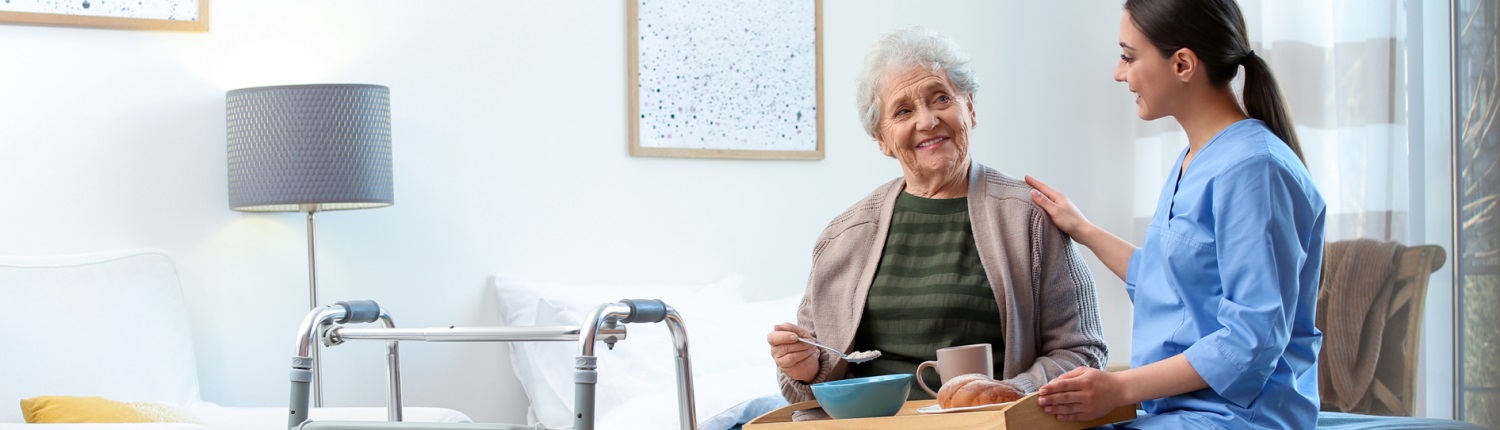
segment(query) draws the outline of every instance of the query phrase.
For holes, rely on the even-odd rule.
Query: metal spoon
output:
[[[878,358],[881,354],[880,350],[864,351],[857,351],[849,354],[845,354],[833,348],[806,339],[798,338],[797,340],[804,343],[829,350],[837,354],[843,359],[851,363],[863,363]]]

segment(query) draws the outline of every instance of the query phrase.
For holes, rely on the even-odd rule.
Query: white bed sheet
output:
[[[576,325],[595,305],[623,297],[662,299],[682,314],[688,334],[699,428],[705,430],[724,430],[785,404],[780,398],[775,365],[765,339],[776,323],[795,321],[801,294],[779,299],[745,302],[739,276],[727,277],[718,282],[699,285],[649,285],[643,286],[550,284],[498,276],[493,279],[507,325]],[[631,325],[629,336],[612,350],[598,347],[600,381],[596,401],[596,430],[679,429],[679,416],[672,343],[665,327],[655,324]],[[558,428],[571,425],[572,390],[571,360],[576,354],[571,345],[527,344],[512,344],[512,365],[531,403],[532,422]]]
[[[0,430],[35,430],[39,429],[50,430],[202,430],[207,428],[200,425],[175,423],[130,423],[108,424],[34,424],[0,423]]]
[[[186,409],[199,418],[206,427],[217,430],[257,430],[282,429],[287,427],[287,408],[265,407],[225,407],[210,403],[201,403]],[[309,419],[315,421],[384,421],[387,417],[386,407],[340,407],[338,408],[314,408],[309,411]],[[453,409],[422,407],[405,407],[403,413],[403,421],[418,422],[466,423],[471,421],[467,415]],[[45,430],[67,430],[49,427]]]
[[[699,413],[697,417],[700,430],[726,430],[780,406],[774,403],[782,398],[775,387],[776,381],[774,373],[768,373],[761,369],[745,368],[695,376],[696,408]],[[675,393],[675,387],[669,383],[638,389],[642,394],[600,416],[596,423],[596,430],[669,429],[678,429],[680,418],[676,396],[664,396],[659,393]]]

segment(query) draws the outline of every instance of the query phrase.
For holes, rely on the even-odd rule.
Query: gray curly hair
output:
[[[880,38],[866,56],[858,79],[857,108],[867,133],[874,138],[880,115],[879,89],[889,71],[904,71],[914,67],[924,67],[930,71],[944,70],[961,95],[968,99],[978,88],[977,79],[969,66],[971,57],[959,47],[955,41],[926,27],[913,26],[888,33]]]

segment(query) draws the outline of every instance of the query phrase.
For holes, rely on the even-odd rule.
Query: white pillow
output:
[[[20,399],[43,395],[97,396],[120,401],[155,401],[181,406],[198,401],[199,392],[192,338],[175,268],[168,256],[159,251],[134,250],[93,254],[50,257],[0,257],[0,346],[0,423],[24,422],[17,405]]]
[[[801,294],[782,299],[749,303],[727,312],[717,312],[701,316],[695,320],[683,317],[690,341],[689,352],[693,368],[696,412],[700,430],[725,430],[786,404],[780,394],[776,367],[765,338],[776,323],[794,322]],[[597,416],[596,428],[600,430],[627,429],[679,429],[679,415],[675,396],[634,395],[630,401]],[[675,381],[670,376],[653,385],[638,387],[630,391],[636,393],[675,393]]]
[[[744,303],[739,286],[740,278],[736,276],[703,285],[647,285],[625,286],[548,284],[501,277],[493,278],[505,325],[521,326],[581,325],[584,317],[598,305],[625,299],[659,299],[675,309],[682,317],[688,330],[690,358],[697,352],[694,321],[716,314],[724,314]],[[600,344],[596,349],[600,382],[596,387],[595,404],[596,417],[601,417],[639,392],[637,388],[675,380],[674,352],[667,325],[638,323],[627,325],[627,337],[611,350]],[[573,379],[573,361],[578,353],[577,342],[509,342],[513,368],[531,404],[532,424],[540,423],[547,427],[570,427],[573,423],[574,386]],[[654,396],[675,405],[675,394],[670,396]]]

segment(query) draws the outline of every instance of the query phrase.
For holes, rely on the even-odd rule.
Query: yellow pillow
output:
[[[159,422],[196,423],[189,413],[167,404],[149,402],[121,402],[99,397],[51,396],[40,396],[20,401],[23,416],[28,423],[126,423]]]

